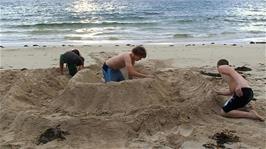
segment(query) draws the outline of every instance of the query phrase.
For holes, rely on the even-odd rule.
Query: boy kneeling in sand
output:
[[[122,53],[109,59],[103,64],[102,69],[105,82],[108,82],[113,81],[117,82],[125,80],[120,70],[121,69],[125,67],[128,73],[128,75],[131,79],[134,75],[134,77],[139,77],[143,78],[152,76],[146,75],[136,71],[133,66],[134,66],[135,62],[141,60],[142,58],[146,58],[146,51],[144,47],[138,46],[134,48],[133,48],[131,52]]]
[[[220,91],[216,91],[217,95],[232,96],[230,99],[228,99],[221,110],[221,114],[226,117],[237,118],[243,118],[256,119],[261,121],[265,120],[255,111],[253,109],[251,110],[244,111],[239,108],[245,108],[245,107],[253,98],[253,92],[248,83],[239,73],[234,70],[235,69],[231,67],[230,68],[228,60],[222,59],[217,62],[217,68],[223,79],[227,82],[229,86],[229,90],[227,91],[222,92]]]
[[[75,50],[65,52],[64,54],[61,54],[60,59],[60,72],[63,76],[63,71],[64,63],[68,64],[67,65],[68,71],[69,69],[69,73],[72,77],[73,76],[77,73],[78,70],[77,67],[79,67],[79,70],[84,67],[84,59],[81,55],[80,57],[80,53],[77,49],[73,49]]]

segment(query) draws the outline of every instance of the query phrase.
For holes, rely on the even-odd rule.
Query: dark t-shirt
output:
[[[73,52],[71,51],[69,51],[67,52],[62,55],[63,57],[63,62],[69,64],[81,65],[83,62],[80,56],[79,56]]]

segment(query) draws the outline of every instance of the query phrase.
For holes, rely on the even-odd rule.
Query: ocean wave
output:
[[[65,36],[64,39],[69,40],[82,40],[82,37],[72,36]]]
[[[157,15],[162,13],[160,12],[143,12],[143,14],[148,15]]]
[[[192,23],[194,21],[190,19],[186,20],[187,19],[183,20],[178,20],[175,22],[180,23]]]
[[[260,22],[266,22],[266,20],[265,16],[262,18],[254,18],[248,19],[249,21]]]
[[[123,33],[119,32],[115,32],[114,31],[110,32],[96,32],[91,35],[96,36],[102,36],[115,35],[120,35]]]
[[[235,34],[235,32],[231,32],[227,31],[229,32],[226,31],[221,33],[223,35],[230,35]]]
[[[109,37],[108,40],[119,40],[119,38],[117,37]]]
[[[174,36],[172,37],[177,38],[189,38],[194,37],[190,34],[183,34],[177,33],[179,34],[174,34]]]
[[[266,32],[264,28],[263,32],[262,30],[254,30],[248,31],[249,33],[256,34],[264,34],[265,36]]]
[[[200,33],[188,34],[182,33],[184,34],[177,33],[179,34],[174,34],[173,37],[177,39],[188,38],[208,38],[217,36],[219,34],[211,33]]]
[[[6,34],[19,33],[18,31],[2,31],[0,30],[1,35],[2,34]]]
[[[27,32],[30,34],[36,35],[41,34],[39,35],[48,34],[53,34],[57,33],[55,34],[62,33],[68,33],[72,31],[73,30],[34,30]]]
[[[266,19],[264,18],[242,18],[244,19],[238,18],[225,18],[227,19],[224,19],[224,21],[229,22],[246,23],[244,22],[266,22]]]
[[[65,38],[63,39],[68,40],[98,40],[96,39],[100,40],[102,39],[113,40],[120,40],[120,38],[116,36],[103,36],[95,38],[94,37],[82,36],[73,36],[67,35],[63,37]]]
[[[22,19],[18,18],[5,18],[1,17],[0,20],[1,21],[18,21]]]
[[[72,31],[73,30],[58,30],[52,29],[54,30],[10,30],[0,31],[1,34],[23,34],[38,35],[43,35],[63,33],[68,33]]]
[[[41,23],[37,24],[21,25],[17,25],[14,27],[21,28],[47,28],[51,27],[60,28],[71,28],[76,27],[78,28],[83,27],[87,27],[104,26],[137,26],[152,25],[156,23],[150,22],[119,22],[113,21],[111,22],[105,22],[87,23]]]

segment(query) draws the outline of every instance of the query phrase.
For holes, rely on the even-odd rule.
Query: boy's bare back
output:
[[[128,64],[132,64],[130,56],[130,52],[124,52],[126,53],[122,53],[107,60],[106,63],[107,65],[113,69],[120,69],[124,67]]]
[[[228,65],[221,65],[223,66],[219,66],[218,69],[219,73],[222,75],[223,79],[227,82],[229,86],[229,91],[230,89],[231,93],[235,93],[234,92],[238,95],[242,95],[242,93],[241,88],[250,87],[248,81],[245,79],[236,71],[231,67]]]

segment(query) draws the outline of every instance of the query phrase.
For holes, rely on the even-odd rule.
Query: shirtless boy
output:
[[[146,58],[146,52],[145,48],[141,46],[136,46],[138,47],[133,48],[131,52],[122,53],[109,59],[103,64],[102,69],[105,82],[113,81],[118,82],[124,80],[125,80],[120,70],[120,69],[125,67],[128,73],[129,78],[134,77],[139,77],[141,78],[150,77],[150,76],[136,71],[133,66],[134,66],[135,62],[141,60],[142,58]]]
[[[253,98],[253,92],[247,81],[237,72],[233,68],[229,66],[229,62],[225,59],[222,59],[217,62],[217,68],[223,79],[227,82],[229,86],[229,90],[221,92],[222,91],[216,91],[217,95],[231,96],[224,105],[222,109],[221,110],[221,114],[226,117],[237,118],[245,118],[254,119],[262,121],[264,121],[264,120],[254,109],[245,111],[240,110],[240,108],[245,108],[245,107]]]

